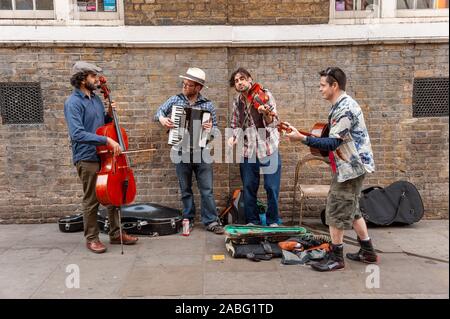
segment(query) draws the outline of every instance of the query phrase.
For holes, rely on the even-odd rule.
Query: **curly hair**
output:
[[[230,79],[229,78],[229,83],[230,87],[234,87],[235,85],[235,78],[236,74],[240,73],[240,74],[244,75],[247,79],[250,78],[251,78],[251,76],[250,74],[245,68],[239,67],[237,70],[232,73]]]
[[[79,89],[81,85],[81,82],[85,80],[89,74],[93,73],[89,71],[82,71],[84,72],[79,72],[73,75],[72,76],[70,80],[71,85],[74,87]]]

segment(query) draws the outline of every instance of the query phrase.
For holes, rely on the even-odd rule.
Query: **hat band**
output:
[[[201,84],[204,85],[205,81],[206,80],[201,79],[191,75],[187,74],[186,76],[187,78],[191,78],[192,80]]]

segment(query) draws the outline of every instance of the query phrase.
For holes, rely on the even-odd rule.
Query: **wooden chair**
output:
[[[304,157],[298,161],[295,171],[293,204],[292,223],[294,225],[294,218],[296,211],[296,201],[297,189],[300,194],[300,206],[299,221],[299,225],[302,225],[303,213],[303,208],[307,199],[312,198],[316,198],[327,197],[330,188],[329,184],[325,185],[315,184],[299,184],[300,173],[313,161],[319,161],[327,165],[327,169],[331,172],[331,168],[329,166],[330,162],[328,157],[315,156],[311,154],[309,154]]]

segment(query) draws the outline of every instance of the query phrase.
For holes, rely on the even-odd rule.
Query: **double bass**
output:
[[[112,113],[113,121],[97,129],[96,134],[108,137],[119,143],[123,153],[117,156],[113,154],[107,145],[97,146],[97,153],[100,157],[101,167],[97,175],[96,190],[97,199],[104,206],[110,205],[118,207],[129,204],[133,202],[136,194],[136,185],[133,171],[130,166],[130,162],[126,152],[128,149],[128,137],[124,129],[120,127],[118,117],[115,109],[112,109]],[[105,77],[101,76],[99,78],[101,91],[107,101],[111,107],[111,100],[110,91],[107,86]]]

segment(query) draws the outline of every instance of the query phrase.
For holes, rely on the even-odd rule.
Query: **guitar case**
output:
[[[58,221],[59,230],[62,232],[76,232],[81,231],[84,229],[83,222],[83,213],[79,213],[74,215],[62,217]]]
[[[397,225],[409,225],[419,221],[424,216],[424,206],[420,194],[414,185],[406,181],[397,181],[384,188],[376,186],[367,188],[362,191],[362,195],[360,199],[360,209],[366,221],[372,224],[382,226],[387,226],[392,224]]]
[[[155,236],[159,236],[175,234],[181,231],[182,225],[182,214],[180,210],[175,209],[152,203],[145,204],[141,204],[125,205],[121,207],[121,215],[122,229],[126,231],[129,234],[133,234]],[[105,233],[109,233],[109,225],[107,209],[103,208],[99,210],[98,217],[98,221],[101,231]]]
[[[237,244],[258,244],[262,241],[266,241],[274,243],[286,240],[291,237],[300,236],[309,236],[310,232],[306,228],[297,226],[289,227],[283,226],[275,227],[254,225],[252,226],[231,224],[224,227],[226,239]]]
[[[231,224],[224,227],[226,237],[225,240],[225,248],[232,258],[246,258],[253,261],[268,260],[282,256],[282,251],[278,244],[280,242],[293,237],[304,238],[312,238],[313,235],[306,228],[296,226],[290,227],[282,226],[276,227],[253,225],[254,226],[240,225],[235,225]]]
[[[382,226],[397,225],[395,226],[409,225],[419,221],[424,216],[424,206],[420,194],[414,185],[406,181],[397,181],[384,188],[379,186],[372,186],[362,190],[359,202],[362,215],[369,226]],[[321,218],[323,225],[327,226],[325,214],[325,209],[321,211]]]

